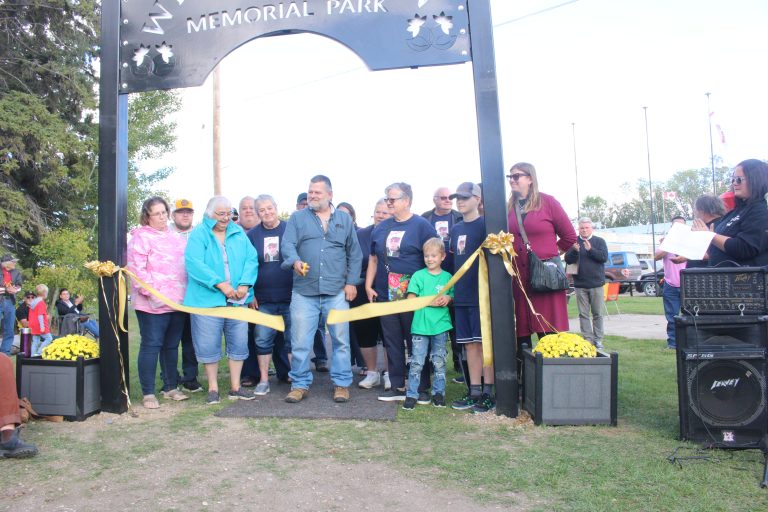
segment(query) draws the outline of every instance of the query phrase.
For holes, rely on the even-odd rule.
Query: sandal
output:
[[[145,395],[143,398],[143,407],[147,409],[159,409],[160,405],[155,395]]]
[[[180,401],[187,400],[189,397],[183,393],[176,389],[172,389],[169,391],[163,391],[162,394],[165,399],[169,399],[175,401]]]
[[[257,383],[256,381],[257,380],[252,377],[246,377],[241,380],[241,386],[246,387],[255,387]]]

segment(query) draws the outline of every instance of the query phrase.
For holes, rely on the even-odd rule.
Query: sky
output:
[[[537,169],[540,190],[556,196],[570,217],[577,216],[577,196],[600,195],[611,204],[629,199],[620,185],[648,179],[649,169],[654,182],[667,180],[678,170],[710,167],[709,111],[713,114],[714,153],[730,167],[747,158],[768,159],[768,104],[763,76],[768,49],[765,27],[768,20],[768,3],[764,0],[491,0],[505,172],[517,161],[531,162]],[[334,202],[348,201],[357,209],[359,226],[368,226],[375,203],[389,183],[404,181],[413,186],[415,213],[431,209],[433,192],[441,185],[454,189],[463,181],[480,181],[474,96],[471,64],[371,72],[355,54],[338,43],[320,36],[301,34],[252,40],[229,55],[221,62],[222,193],[236,203],[245,195],[271,194],[282,211],[293,211],[297,194],[306,190],[313,174],[326,174],[333,182]],[[160,185],[174,199],[183,197],[195,202],[198,220],[213,191],[212,87],[210,77],[203,86],[179,90],[184,108],[173,117],[178,124],[176,151],[142,165],[145,170],[171,165],[177,170]],[[721,144],[718,124],[725,136],[725,144]],[[647,141],[644,112],[649,120]]]

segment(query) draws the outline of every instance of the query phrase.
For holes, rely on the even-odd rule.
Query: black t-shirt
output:
[[[715,266],[719,264],[732,265],[764,266],[768,264],[768,207],[764,199],[739,204],[737,208],[728,213],[719,220],[715,228],[715,233],[730,237],[725,243],[725,251],[721,250],[711,243],[709,247],[709,266]]]
[[[450,212],[445,215],[438,215],[433,212],[427,220],[431,223],[434,228],[437,237],[441,238],[443,240],[446,252],[446,257],[441,266],[442,269],[452,273],[453,271],[453,255],[449,252],[451,236],[450,238],[450,232],[454,225],[454,213]]]
[[[484,241],[486,236],[484,217],[480,216],[472,222],[461,221],[450,230],[450,249],[454,262],[454,267],[450,272],[455,275],[458,270]],[[479,302],[478,293],[478,270],[479,264],[477,259],[465,274],[454,286],[454,302],[456,306],[477,306]]]
[[[384,269],[383,272],[377,272],[373,287],[381,299],[387,297],[387,264],[390,272],[409,275],[420,269],[425,267],[422,248],[425,241],[436,236],[434,228],[425,218],[413,214],[408,220],[399,223],[392,217],[383,221],[373,230],[370,250],[378,259],[378,267]]]
[[[291,269],[285,270],[280,268],[283,259],[280,246],[287,223],[282,221],[273,229],[268,229],[260,224],[248,231],[247,235],[257,252],[259,265],[257,279],[253,290],[255,299],[260,302],[290,302],[293,283],[293,273]]]

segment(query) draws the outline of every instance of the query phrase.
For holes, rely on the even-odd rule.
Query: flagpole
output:
[[[713,146],[712,125],[712,113],[710,105],[710,92],[705,93],[707,100],[708,117],[709,129],[709,137],[710,145],[711,163],[712,181],[713,191],[713,195],[717,196],[716,185],[715,170],[715,166]]]
[[[644,112],[645,126],[648,174],[649,180],[650,217],[652,236],[652,252],[653,250],[652,258],[655,258],[656,253],[655,238],[655,223],[653,205],[653,191],[651,173],[650,152],[649,143],[647,109],[646,105],[643,108]],[[654,284],[658,283],[658,279],[655,261],[654,259]],[[664,202],[662,199],[662,207],[664,207]]]
[[[573,152],[574,156],[574,165],[576,188],[577,210],[577,223],[580,218],[580,202],[579,198],[578,177],[577,159],[576,148],[575,127],[575,123],[571,123],[572,125]]]

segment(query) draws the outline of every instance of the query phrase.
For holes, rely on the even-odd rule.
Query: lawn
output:
[[[204,406],[202,392],[180,404],[169,405],[174,413],[147,421],[140,406],[136,407],[142,427],[102,426],[92,418],[84,434],[78,434],[78,425],[35,423],[26,436],[40,446],[42,454],[29,462],[23,473],[27,483],[53,495],[62,492],[54,477],[74,464],[78,469],[68,476],[74,488],[83,487],[96,475],[105,486],[131,486],[123,475],[142,474],[144,459],[173,441],[209,436],[212,423],[220,432],[242,429],[260,435],[260,445],[242,449],[256,449],[267,470],[287,475],[290,469],[316,465],[319,471],[329,459],[353,468],[370,460],[437,489],[457,491],[491,507],[534,510],[681,510],[733,511],[768,509],[768,491],[759,488],[763,458],[759,451],[706,451],[703,458],[672,464],[668,459],[678,447],[684,456],[695,455],[696,444],[679,442],[675,360],[674,353],[665,349],[664,342],[607,337],[606,349],[619,352],[619,426],[546,427],[493,416],[479,418],[451,410],[422,406],[411,412],[399,411],[397,422],[375,422],[261,419],[216,419],[211,414],[227,405]],[[182,498],[195,474],[172,472],[173,461],[165,460],[157,470],[162,476],[164,463],[175,477],[163,481],[163,493]],[[136,377],[137,333],[135,317],[131,315],[131,376],[133,401],[140,404],[140,393]],[[660,306],[659,300],[640,297],[623,301],[621,310],[648,311]],[[0,489],[16,479],[15,471],[4,471],[0,479]],[[462,388],[449,383],[448,400],[458,398]],[[219,382],[226,382],[224,367]],[[228,464],[226,469],[244,471]]]
[[[662,297],[647,297],[641,294],[636,294],[633,297],[628,294],[620,294],[617,304],[621,313],[632,314],[664,315]],[[568,300],[568,314],[569,318],[576,318],[578,314],[575,294]],[[616,305],[609,301],[606,305],[611,315],[616,312]]]

